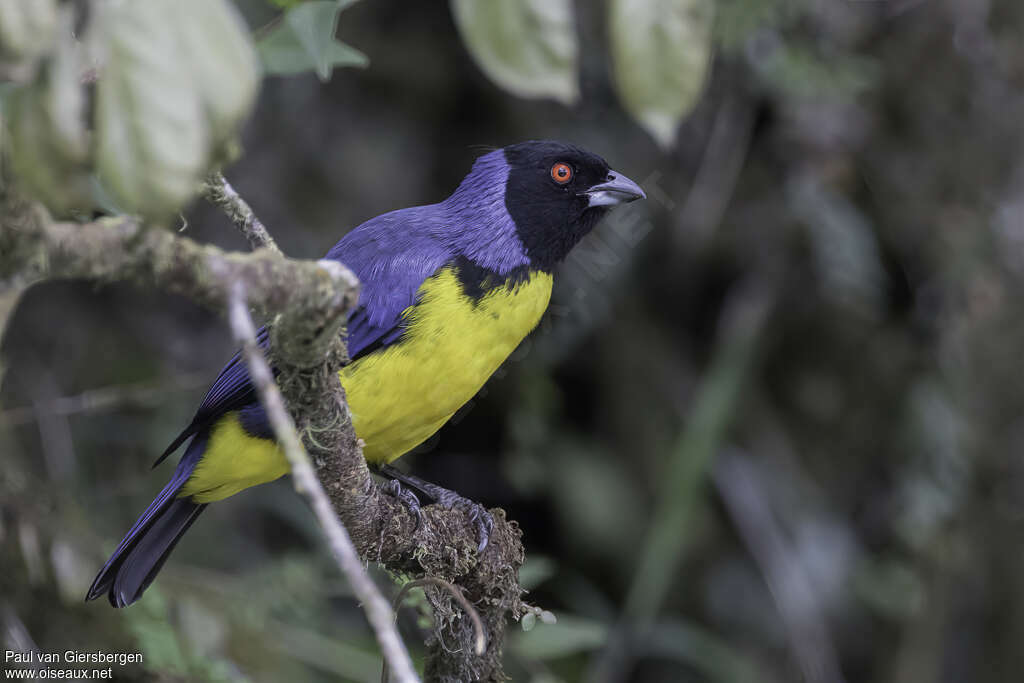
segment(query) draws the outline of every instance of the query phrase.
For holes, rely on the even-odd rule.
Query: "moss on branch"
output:
[[[426,668],[428,681],[505,680],[501,663],[504,628],[509,617],[519,618],[523,611],[518,572],[524,558],[520,529],[499,510],[492,510],[495,522],[487,549],[477,554],[476,527],[464,512],[429,505],[423,508],[419,528],[402,505],[375,486],[354,433],[338,371],[347,360],[342,331],[346,314],[358,301],[358,283],[350,271],[336,262],[294,260],[267,248],[241,255],[198,243],[170,231],[146,227],[133,218],[117,217],[82,224],[53,222],[42,208],[0,193],[0,293],[45,279],[72,278],[102,282],[125,281],[182,295],[226,316],[235,283],[241,283],[250,307],[271,319],[271,357],[283,396],[330,501],[364,560],[377,561],[396,576],[436,576],[462,588],[486,626],[488,648],[482,657],[475,654],[472,622],[445,591],[427,591],[436,617]]]

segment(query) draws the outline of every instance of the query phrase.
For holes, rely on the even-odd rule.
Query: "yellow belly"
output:
[[[549,274],[535,273],[526,281],[490,290],[476,302],[466,296],[452,269],[444,269],[421,286],[418,304],[407,311],[407,331],[401,341],[381,351],[365,356],[342,370],[341,379],[346,391],[356,433],[365,442],[364,453],[367,461],[375,464],[391,462],[431,436],[475,394],[529,332],[535,328],[548,304],[553,281]]]
[[[419,289],[417,304],[405,310],[406,332],[399,342],[356,360],[339,373],[346,392],[356,434],[365,442],[364,456],[372,464],[389,463],[429,438],[469,400],[537,324],[549,302],[553,279],[548,273],[534,273],[527,280],[492,289],[476,300],[466,296],[453,270],[447,267],[427,280]],[[288,472],[288,465],[275,442],[249,436],[238,422],[237,413],[228,413],[216,424],[200,464],[179,494],[200,503],[223,499],[248,487],[276,479]]]
[[[205,452],[193,473],[179,492],[177,497],[191,497],[194,502],[205,503],[221,500],[250,487],[276,479],[289,472],[289,464],[275,441],[251,436],[245,432],[239,421],[237,412],[230,412],[220,419],[211,432]]]

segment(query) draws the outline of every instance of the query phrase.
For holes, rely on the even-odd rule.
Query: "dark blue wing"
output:
[[[417,291],[424,280],[451,259],[451,252],[433,237],[432,223],[442,219],[437,205],[396,211],[371,219],[343,237],[325,256],[343,263],[355,272],[362,285],[359,303],[349,316],[347,323],[347,348],[353,361],[397,341],[403,332],[403,312],[415,302]],[[237,352],[215,380],[188,427],[179,434],[155,463],[154,468],[190,437],[211,425],[223,414],[244,408],[258,401],[246,365]],[[269,342],[267,330],[261,327],[256,338],[261,348],[267,348]],[[247,418],[253,424],[260,423],[259,409],[248,410]]]
[[[243,407],[256,400],[255,390],[252,386],[247,366],[241,358],[240,352],[236,352],[227,365],[223,368],[214,382],[189,425],[178,435],[153,464],[156,467],[190,437],[213,422],[220,415]],[[261,349],[267,349],[269,342],[269,335],[265,326],[260,328],[257,334],[257,341]]]
[[[415,303],[417,292],[423,281],[452,259],[455,254],[436,237],[442,232],[436,229],[437,222],[446,220],[446,214],[439,204],[396,211],[377,217],[363,224],[348,234],[329,251],[325,258],[339,261],[352,269],[362,284],[358,307],[350,314],[347,324],[347,346],[350,357],[354,360],[393,343],[402,335],[403,313]]]

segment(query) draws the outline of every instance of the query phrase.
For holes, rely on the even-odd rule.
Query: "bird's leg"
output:
[[[388,464],[374,466],[374,471],[394,483],[400,482],[406,486],[415,489],[441,506],[448,509],[456,509],[466,512],[476,527],[478,542],[478,552],[482,552],[488,544],[490,533],[494,525],[493,517],[483,506],[455,492],[402,471]]]

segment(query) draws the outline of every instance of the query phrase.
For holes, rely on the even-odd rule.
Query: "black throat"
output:
[[[509,287],[529,280],[532,272],[536,270],[527,265],[519,266],[504,274],[483,266],[464,255],[458,255],[452,264],[455,274],[465,296],[475,304],[479,302],[487,292],[499,287]]]

